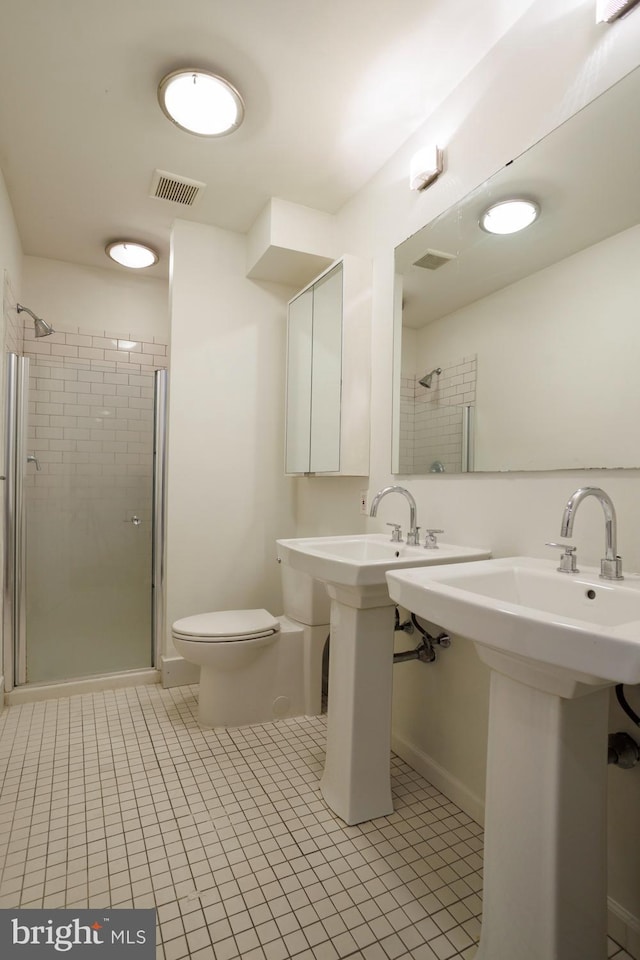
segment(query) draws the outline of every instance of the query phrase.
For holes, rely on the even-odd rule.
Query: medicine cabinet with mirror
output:
[[[635,70],[451,208],[396,248],[393,472],[528,471],[563,469],[640,467],[640,124],[636,121],[640,94],[640,70]],[[489,234],[478,223],[487,206],[510,197],[533,199],[540,207],[540,217],[526,230],[506,236]]]
[[[369,357],[371,306],[371,264],[356,257],[345,255],[295,296],[288,305],[286,398],[285,403],[285,474],[292,475],[359,476],[368,474],[369,453],[370,364]]]

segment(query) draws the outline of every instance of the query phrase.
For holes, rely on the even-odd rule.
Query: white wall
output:
[[[22,261],[22,248],[10,200],[6,188],[2,171],[0,171],[0,270],[7,272],[13,288],[16,293],[20,293],[21,285]]]
[[[180,617],[215,609],[265,607],[275,615],[281,612],[279,567],[275,559],[275,538],[293,535],[293,481],[284,478],[284,384],[286,305],[292,291],[282,286],[246,279],[246,241],[243,236],[217,228],[177,220],[172,235],[171,328],[171,375],[169,429],[167,600],[167,626]],[[166,650],[172,650],[169,635]]]
[[[25,304],[53,325],[56,330],[88,333],[101,336],[105,334],[124,335],[131,334],[134,339],[151,340],[155,337],[166,343],[169,326],[168,284],[163,280],[109,268],[88,267],[50,259],[27,256],[24,260],[24,275],[23,296]]]
[[[371,462],[370,492],[390,483],[391,441],[394,247],[640,63],[640,13],[609,27],[596,25],[592,0],[567,0],[552,4],[539,0],[423,127],[339,214],[345,252],[374,258]],[[519,554],[548,555],[544,541],[557,536],[563,503],[577,487],[586,483],[603,485],[616,502],[620,524],[620,549],[628,569],[640,571],[640,473],[628,471],[414,477],[405,482],[417,499],[421,526],[443,526],[448,541],[491,546],[495,555]],[[405,664],[395,669],[394,733],[406,756],[426,764],[470,810],[478,809],[483,798],[488,688],[486,673],[469,644],[457,639],[454,648],[441,654],[437,665]],[[640,932],[640,817],[640,768],[624,773],[611,771],[612,813],[611,818],[609,896],[634,917]],[[333,534],[358,529],[358,505],[351,489],[313,485],[299,503],[301,528],[308,530],[319,517],[334,517]],[[445,176],[423,194],[410,193],[407,185],[409,158],[423,143],[435,140],[447,147]],[[579,553],[584,563],[596,563],[602,552],[603,524],[596,505],[585,506],[574,531]],[[379,529],[397,514],[398,506],[387,497],[370,529]],[[615,708],[611,727],[635,732],[631,723]]]

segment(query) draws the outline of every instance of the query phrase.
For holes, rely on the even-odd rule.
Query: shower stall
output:
[[[156,666],[162,629],[165,456],[165,424],[167,372],[132,363],[124,352],[119,363],[116,351],[129,341],[113,341],[113,359],[81,359],[71,350],[59,351],[73,356],[8,354],[5,378],[5,475],[4,665],[7,690],[29,683],[50,683],[143,670]]]

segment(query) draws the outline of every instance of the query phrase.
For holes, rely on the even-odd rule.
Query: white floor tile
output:
[[[157,960],[449,960],[474,956],[480,929],[482,849],[481,828],[397,757],[392,757],[393,815],[349,828],[326,808],[317,787],[324,760],[325,719],[301,718],[239,729],[201,730],[197,723],[196,689],[144,686],[8,707],[0,718],[0,906],[156,907],[158,920]],[[628,955],[609,939],[608,956],[626,960]]]

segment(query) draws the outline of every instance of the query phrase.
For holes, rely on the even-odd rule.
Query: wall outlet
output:
[[[368,515],[368,490],[362,490],[359,495],[360,509],[360,513],[365,516]]]

